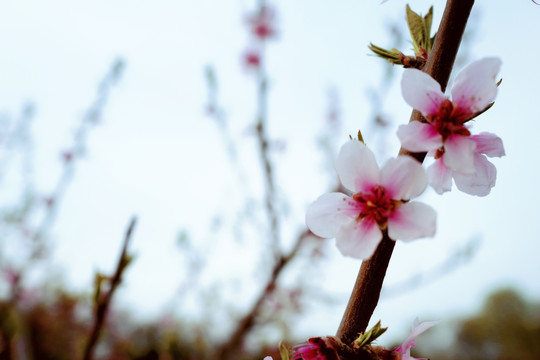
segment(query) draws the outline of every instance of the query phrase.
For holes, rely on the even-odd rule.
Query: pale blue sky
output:
[[[210,63],[218,74],[220,102],[227,113],[231,133],[238,142],[243,172],[257,175],[245,185],[253,197],[262,193],[254,141],[246,133],[255,116],[254,80],[241,66],[240,58],[249,41],[243,18],[252,7],[251,1],[230,0],[168,1],[39,1],[19,0],[0,3],[0,112],[15,117],[26,100],[36,102],[37,110],[33,125],[36,154],[36,177],[41,191],[49,193],[62,168],[57,154],[71,144],[72,133],[86,107],[92,102],[97,83],[118,55],[128,62],[121,82],[113,91],[102,122],[89,136],[88,155],[78,164],[75,179],[69,188],[53,231],[55,265],[68,283],[82,290],[91,286],[94,270],[110,271],[116,258],[124,229],[131,214],[140,216],[132,248],[139,255],[127,277],[127,285],[118,293],[122,302],[147,314],[157,314],[169,302],[182,275],[175,243],[177,232],[186,226],[197,240],[206,237],[208,220],[217,213],[236,208],[242,189],[230,167],[216,126],[204,113],[207,91],[203,68]],[[381,302],[374,317],[392,328],[393,334],[402,334],[416,316],[433,319],[475,310],[488,291],[508,284],[540,298],[538,255],[540,251],[538,170],[540,103],[539,57],[540,9],[529,0],[501,1],[478,0],[472,17],[476,31],[470,50],[471,61],[486,56],[501,56],[503,81],[495,107],[477,120],[474,130],[494,132],[503,138],[507,156],[494,161],[498,169],[498,184],[486,199],[453,192],[440,197],[430,190],[422,197],[439,212],[438,235],[432,239],[397,245],[386,280],[389,285],[438,264],[447,254],[476,236],[483,240],[473,261],[429,286]],[[301,225],[306,206],[327,189],[329,177],[321,172],[322,160],[316,149],[315,137],[322,131],[329,87],[338,90],[344,123],[341,136],[344,141],[360,128],[366,128],[371,110],[364,93],[367,87],[378,86],[383,70],[378,59],[368,56],[368,42],[390,47],[387,25],[404,17],[404,1],[392,0],[380,6],[376,1],[276,1],[279,19],[279,39],[267,47],[270,84],[270,136],[287,142],[287,151],[274,155],[280,192],[289,200],[291,217],[284,229],[286,239]],[[342,303],[299,324],[301,331],[313,336],[314,322],[320,335],[334,333],[361,262],[342,258],[334,247],[328,247],[329,255],[321,281],[322,290],[342,297]],[[411,111],[401,98],[396,81],[384,106],[397,125],[406,122]],[[221,243],[210,254],[215,270],[234,267],[238,259],[222,256],[225,246]],[[237,256],[259,248],[252,243],[232,246]],[[412,9],[426,13],[429,1],[411,1]],[[389,154],[397,153],[398,140],[391,134]],[[440,19],[444,1],[435,1],[435,19]],[[364,134],[368,144],[372,135],[367,129]],[[4,182],[2,192],[11,188]]]

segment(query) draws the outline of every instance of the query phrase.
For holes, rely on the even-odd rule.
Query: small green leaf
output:
[[[282,360],[288,360],[290,359],[289,355],[289,351],[286,345],[285,345],[281,342],[280,341],[279,348],[279,349],[281,357]]]
[[[431,6],[428,12],[424,17],[424,24],[425,28],[427,31],[427,33],[428,37],[431,31],[431,30],[433,15],[433,6]]]
[[[431,6],[428,12],[424,17],[425,38],[422,45],[425,50],[426,50],[428,54],[431,52],[434,42],[435,36],[431,37],[430,38],[431,32],[433,13],[433,6]]]
[[[361,348],[366,346],[370,346],[373,341],[374,341],[380,336],[388,329],[386,328],[382,328],[380,322],[380,321],[376,324],[369,330],[365,333],[359,335],[359,337],[355,340],[354,345],[357,348]]]
[[[422,49],[429,53],[432,48],[435,36],[431,37],[431,31],[433,16],[433,7],[430,8],[427,14],[423,17],[411,10],[407,4],[406,9],[406,17],[409,29],[412,39],[415,53],[418,55],[422,53]]]
[[[394,48],[390,50],[385,49],[371,43],[368,47],[370,50],[378,56],[396,65],[401,64],[400,58],[401,52],[398,50]]]
[[[425,38],[425,28],[424,19],[419,15],[410,9],[409,5],[406,5],[406,17],[409,29],[412,38],[415,54],[420,52],[421,45]]]

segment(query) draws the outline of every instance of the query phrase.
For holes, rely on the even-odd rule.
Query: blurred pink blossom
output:
[[[259,52],[255,50],[247,50],[243,55],[243,60],[244,66],[248,69],[257,69],[260,67],[261,63],[261,56]]]
[[[21,273],[13,268],[11,267],[6,267],[1,270],[3,274],[4,279],[6,280],[8,284],[12,287],[18,286],[21,279]]]
[[[435,321],[418,323],[418,319],[415,319],[412,331],[409,335],[399,347],[394,350],[395,353],[401,354],[401,360],[424,360],[426,359],[415,358],[410,355],[410,349],[415,346],[415,340],[417,336],[424,332],[438,323],[438,321]]]
[[[267,5],[263,5],[258,12],[252,15],[248,16],[247,21],[251,31],[253,35],[262,40],[265,40],[273,37],[276,35],[275,20],[275,9]]]
[[[72,151],[65,151],[61,153],[61,157],[63,161],[67,164],[68,163],[73,159],[73,155],[74,155]]]

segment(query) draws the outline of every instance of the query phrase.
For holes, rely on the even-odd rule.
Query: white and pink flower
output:
[[[419,358],[415,358],[410,355],[410,349],[415,346],[415,341],[417,336],[424,332],[438,323],[438,321],[423,322],[419,324],[417,319],[415,319],[412,331],[409,335],[399,347],[394,350],[395,353],[401,354],[401,360],[426,360]]]
[[[432,77],[417,69],[408,69],[404,71],[401,85],[403,97],[408,104],[420,111],[427,121],[426,123],[416,121],[400,126],[397,133],[403,148],[413,152],[426,152],[437,160],[428,170],[429,182],[439,194],[451,189],[453,177],[458,189],[470,194],[481,196],[487,195],[495,184],[496,168],[485,158],[505,155],[501,139],[495,135],[488,133],[472,136],[467,122],[494,101],[497,91],[497,76],[502,62],[497,58],[484,58],[469,65],[457,76],[451,92],[453,99],[446,98],[440,86]]]
[[[390,239],[407,241],[434,235],[436,227],[436,213],[432,208],[422,203],[408,200],[421,194],[427,185],[427,176],[421,165],[410,156],[402,156],[388,160],[380,170],[372,152],[361,141],[351,140],[342,146],[336,162],[337,173],[344,187],[353,191],[352,196],[336,192],[325,194],[318,198],[309,208],[306,217],[306,224],[313,233],[324,238],[336,238],[337,247],[343,255],[364,259],[371,257],[382,238],[382,231],[387,229]]]

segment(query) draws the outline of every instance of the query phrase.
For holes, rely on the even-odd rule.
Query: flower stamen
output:
[[[360,212],[356,218],[356,221],[360,221],[365,218],[369,218],[375,221],[381,229],[385,229],[387,226],[388,218],[403,202],[399,200],[392,199],[388,194],[385,188],[379,185],[375,185],[367,192],[362,193],[362,192],[354,194],[353,198],[356,202],[356,206]]]
[[[436,131],[442,136],[443,141],[446,141],[451,135],[470,136],[471,134],[469,130],[463,125],[471,116],[470,111],[466,111],[462,107],[456,106],[449,99],[445,99],[440,105],[437,111],[426,116],[426,118],[431,125],[435,127]]]

